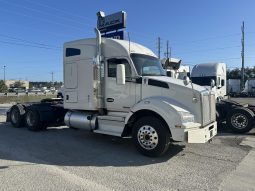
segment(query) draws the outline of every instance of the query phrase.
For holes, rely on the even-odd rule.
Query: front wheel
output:
[[[238,133],[245,133],[249,131],[253,128],[254,124],[254,114],[250,109],[246,108],[237,108],[230,111],[227,116],[226,123],[227,121],[227,126],[229,126],[233,132]]]
[[[161,155],[165,153],[167,150],[169,146],[170,142],[170,133],[169,129],[165,123],[161,120],[155,117],[151,116],[149,117],[144,117],[135,122],[132,133],[133,140],[137,150],[144,155],[152,157],[156,157]]]

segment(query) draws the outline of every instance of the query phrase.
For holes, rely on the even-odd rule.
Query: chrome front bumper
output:
[[[206,126],[202,128],[191,129],[187,129],[186,134],[187,132],[187,142],[190,143],[205,143],[207,142],[214,137],[217,133],[217,123],[216,121],[212,123],[211,123]]]

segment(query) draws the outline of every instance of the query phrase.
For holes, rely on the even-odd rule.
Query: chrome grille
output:
[[[210,97],[208,93],[206,92],[207,93],[203,93],[202,96],[202,115],[203,125],[205,125],[209,124],[211,120],[210,121],[211,116],[210,101],[211,103],[210,98]]]
[[[211,109],[210,113],[211,121],[215,121],[216,119],[216,107],[215,98],[215,94],[210,94],[210,109]]]

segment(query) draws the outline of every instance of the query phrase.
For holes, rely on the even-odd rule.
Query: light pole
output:
[[[5,81],[5,70],[6,66],[4,64],[3,68],[4,66],[4,83]]]

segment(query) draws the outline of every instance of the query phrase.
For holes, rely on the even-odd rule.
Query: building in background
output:
[[[21,80],[6,80],[5,83],[8,89],[9,88],[21,88],[28,89],[29,87],[29,81]]]

